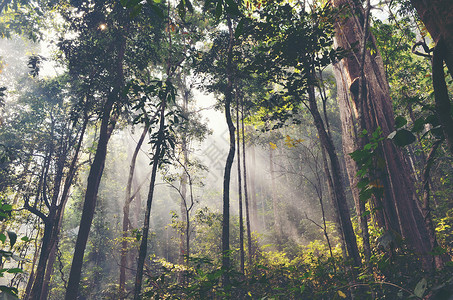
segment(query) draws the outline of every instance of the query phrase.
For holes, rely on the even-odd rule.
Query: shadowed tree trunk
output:
[[[422,210],[424,215],[425,222],[428,229],[430,241],[433,246],[433,249],[438,247],[439,245],[436,238],[435,231],[435,227],[432,220],[430,204],[430,188],[429,184],[430,172],[434,159],[436,152],[438,148],[442,142],[442,140],[439,140],[434,143],[430,152],[427,159],[423,173],[423,206]],[[443,257],[440,255],[435,255],[433,262],[433,269],[436,268],[441,269],[444,265]]]
[[[125,299],[126,295],[125,285],[126,279],[127,255],[127,248],[128,244],[127,240],[129,228],[131,227],[129,218],[130,204],[134,198],[131,194],[132,188],[132,184],[134,176],[137,157],[144,140],[149,128],[146,124],[138,141],[132,156],[130,166],[128,179],[126,189],[126,193],[125,202],[123,208],[123,223],[122,228],[123,232],[122,234],[121,253],[120,268],[119,287],[119,291],[120,299]]]
[[[382,130],[384,136],[388,136],[394,129],[394,118],[388,84],[386,79],[382,60],[374,42],[374,37],[368,33],[376,54],[372,55],[368,49],[363,53],[365,64],[361,65],[360,53],[355,49],[342,60],[339,66],[344,76],[338,76],[339,72],[335,73],[338,86],[346,86],[340,92],[349,94],[339,95],[338,101],[341,112],[343,130],[343,143],[347,145],[361,145],[355,131],[355,122],[359,122],[360,127],[373,134],[379,126]],[[402,153],[390,140],[386,139],[379,144],[377,151],[383,162],[383,168],[380,172],[379,184],[384,187],[384,195],[382,202],[385,225],[386,229],[400,233],[407,241],[424,259],[424,264],[429,265],[428,253],[431,249],[426,226],[417,203],[417,198],[412,180]],[[360,6],[356,6],[354,1],[344,0],[330,0],[334,7],[345,5],[349,8],[349,12],[345,18],[338,20],[335,24],[336,33],[335,38],[336,45],[345,49],[351,49],[353,44],[361,44],[364,35],[363,28],[364,20],[363,11]],[[357,168],[351,167],[352,161],[347,162],[349,178],[352,178],[352,187],[356,188],[354,179]],[[363,97],[359,97],[360,89],[361,67],[363,67]],[[355,190],[355,200],[358,204],[357,194]]]
[[[119,45],[116,67],[116,81],[114,86],[108,96],[102,110],[102,116],[98,142],[95,156],[88,175],[86,191],[82,214],[71,267],[65,298],[67,300],[75,300],[77,297],[82,268],[84,254],[95,210],[96,206],[97,195],[105,163],[107,151],[107,147],[110,137],[115,126],[117,117],[116,113],[112,114],[114,106],[119,100],[124,79],[123,68],[123,62],[125,51],[126,42],[125,37],[121,37],[122,40]]]
[[[282,241],[281,240],[283,236],[283,234],[280,220],[279,216],[278,205],[278,198],[276,188],[277,190],[275,179],[274,161],[274,157],[273,153],[274,149],[270,146],[269,151],[269,169],[271,180],[271,195],[273,211],[274,227],[275,233],[277,237],[277,244],[280,245]]]
[[[355,234],[352,226],[349,209],[347,203],[343,182],[339,160],[331,137],[327,132],[316,103],[314,87],[309,85],[308,90],[309,97],[308,98],[308,106],[316,127],[322,147],[326,150],[330,163],[333,191],[335,196],[336,206],[338,213],[339,222],[343,233],[346,248],[349,258],[354,266],[361,266],[361,259],[359,253]]]
[[[340,221],[339,216],[339,212],[336,197],[334,191],[333,183],[331,173],[330,175],[329,165],[327,160],[325,151],[324,147],[321,146],[324,172],[327,180],[328,188],[328,189],[332,203],[332,205],[334,208],[336,228],[337,228],[340,239],[340,245],[342,250],[342,254],[344,259],[347,259],[347,254],[344,235]]]
[[[77,297],[83,261],[83,258],[95,210],[98,190],[104,167],[105,159],[107,152],[107,145],[115,124],[115,120],[111,120],[111,114],[116,97],[111,95],[104,106],[103,113],[102,122],[99,134],[99,139],[98,144],[93,162],[91,166],[89,175],[87,181],[87,185],[81,220],[71,267],[65,298],[67,300],[75,300]]]
[[[88,121],[88,117],[89,116],[85,115],[81,130],[80,130],[78,143],[68,171],[66,176],[64,185],[63,190],[61,194],[61,200],[57,208],[57,211],[55,217],[55,223],[51,240],[49,244],[49,251],[47,264],[43,283],[41,291],[41,299],[47,299],[49,291],[50,279],[53,272],[53,268],[56,257],[57,248],[58,240],[60,233],[62,225],[64,214],[66,204],[69,197],[69,192],[71,187],[78,168],[76,164],[78,163],[79,155]]]
[[[245,133],[244,118],[244,110],[243,99],[241,99],[241,111],[242,109],[241,118],[242,140],[242,144],[243,166],[244,189],[245,204],[246,210],[246,226],[247,234],[248,256],[248,264],[250,268],[252,264],[252,245],[251,228],[249,203],[248,188],[247,182],[246,151]]]
[[[229,36],[229,40],[227,56],[227,84],[225,94],[225,116],[228,128],[229,136],[229,150],[225,165],[223,183],[223,203],[222,236],[222,269],[226,272],[230,269],[230,240],[229,236],[230,224],[229,226],[230,218],[230,183],[231,171],[235,153],[235,129],[231,115],[231,107],[233,88],[232,84],[233,80],[232,67],[234,36],[232,21],[228,15],[227,20]],[[228,273],[223,274],[222,281],[223,286],[229,286],[229,278]]]
[[[237,162],[238,184],[238,190],[239,212],[239,231],[240,265],[241,273],[244,274],[245,264],[244,241],[244,232],[243,211],[242,182],[241,165],[241,161],[240,132],[239,127],[240,129],[239,105],[239,100],[238,91],[236,90],[235,98],[236,98],[236,129],[237,137],[236,135],[237,149]]]
[[[448,145],[451,153],[453,154],[453,119],[450,110],[451,104],[445,84],[443,62],[445,61],[450,74],[453,74],[453,1],[449,0],[410,0],[427,29],[436,44],[433,53],[433,64],[432,68],[433,80],[433,84],[435,95],[436,110]]]
[[[260,226],[259,225],[258,212],[258,208],[256,196],[256,187],[255,183],[256,179],[256,155],[255,144],[254,146],[253,143],[250,146],[250,155],[251,167],[249,172],[250,176],[249,175],[250,181],[250,200],[251,212],[250,216],[251,226],[251,230],[254,231],[258,232]]]
[[[142,297],[140,295],[142,286],[143,276],[143,271],[146,257],[147,253],[147,247],[149,231],[150,221],[150,216],[154,193],[156,177],[161,155],[162,148],[162,144],[165,138],[164,134],[165,126],[165,117],[166,99],[167,95],[165,94],[164,99],[161,99],[161,104],[159,110],[160,119],[159,122],[159,130],[158,135],[155,146],[156,148],[155,152],[153,156],[153,160],[151,178],[148,195],[144,221],[137,265],[137,269],[135,282],[134,293],[134,300],[138,300]]]
[[[432,65],[432,75],[436,112],[444,133],[451,154],[453,154],[453,119],[451,111],[451,104],[448,93],[448,89],[445,81],[444,66],[443,62],[448,60],[448,51],[446,43],[442,40],[439,40],[433,52]],[[453,72],[453,69],[449,70]]]
[[[34,282],[29,297],[29,299],[46,299],[47,295],[43,297],[43,293],[48,283],[53,267],[53,261],[49,261],[49,256],[56,245],[61,225],[61,221],[65,205],[67,201],[70,188],[77,168],[76,165],[84,134],[89,119],[86,115],[81,126],[78,138],[78,142],[75,148],[75,152],[68,170],[65,175],[64,171],[66,162],[69,158],[69,150],[73,147],[70,145],[74,142],[72,139],[72,132],[77,128],[66,128],[66,134],[63,134],[59,143],[58,151],[56,153],[58,159],[56,163],[56,172],[54,180],[54,185],[52,189],[52,198],[50,203],[46,202],[49,212],[44,218],[44,214],[39,214],[44,222],[44,231],[41,243],[42,243],[38,265],[33,277],[29,278]],[[30,210],[36,213],[36,208],[34,207]],[[49,274],[46,282],[46,273]],[[28,294],[27,295],[25,299],[28,299]]]
[[[436,44],[443,40],[445,44],[445,59],[449,70],[453,75],[453,1],[449,0],[411,0],[411,2],[421,19]]]

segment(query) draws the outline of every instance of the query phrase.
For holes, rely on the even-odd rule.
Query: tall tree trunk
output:
[[[153,162],[152,169],[151,178],[147,200],[145,215],[138,260],[137,264],[137,268],[134,291],[134,300],[138,300],[142,297],[140,295],[142,286],[143,276],[143,271],[146,257],[147,253],[147,247],[149,231],[150,221],[150,216],[154,193],[156,179],[158,167],[160,163],[160,158],[162,149],[162,145],[164,141],[165,120],[166,100],[167,95],[165,95],[164,99],[161,99],[160,113],[159,130],[158,137],[156,143],[156,148],[155,152],[153,156]]]
[[[450,0],[410,0],[427,29],[436,44],[443,40],[445,44],[445,52],[446,50],[445,59],[450,73],[453,74],[453,2]]]
[[[326,157],[325,148],[321,145],[322,156],[323,160],[323,164],[324,170],[328,185],[328,189],[332,203],[332,205],[334,208],[335,217],[335,221],[339,236],[342,253],[344,259],[347,259],[348,255],[346,250],[345,239],[341,224],[339,217],[339,211],[338,204],[334,190],[334,188],[331,174],[329,169],[329,165]]]
[[[87,182],[87,186],[79,230],[75,246],[75,249],[65,297],[66,300],[73,300],[77,299],[78,290],[80,281],[84,254],[95,210],[98,190],[104,167],[105,159],[107,152],[107,145],[114,127],[115,122],[113,119],[111,124],[111,110],[112,112],[115,97],[109,97],[104,107],[101,128],[100,128],[98,144],[93,162],[91,166]]]
[[[55,229],[58,225],[57,211],[58,209],[57,203],[60,196],[60,189],[63,178],[63,173],[67,155],[67,148],[63,141],[65,137],[64,133],[61,138],[59,150],[56,154],[58,158],[56,164],[56,173],[53,181],[54,185],[52,191],[52,198],[50,203],[46,202],[49,212],[47,216],[43,219],[44,223],[44,230],[42,240],[41,251],[37,268],[35,274],[33,286],[31,291],[30,298],[38,300],[41,299],[41,295],[49,254],[53,246],[53,241],[57,238],[54,237]],[[48,188],[43,186],[43,190]]]
[[[448,55],[446,43],[442,40],[439,40],[433,52],[432,65],[432,76],[435,100],[436,111],[444,133],[451,154],[453,154],[453,119],[451,111],[451,103],[449,98],[447,86],[445,81],[444,66],[443,61],[447,61]],[[452,72],[453,68],[449,71]]]
[[[134,197],[131,197],[132,185],[135,169],[137,157],[147,133],[149,129],[149,125],[145,125],[142,133],[138,141],[133,153],[131,160],[128,178],[126,189],[126,195],[124,204],[123,209],[123,223],[122,227],[123,233],[122,232],[121,255],[120,266],[119,289],[119,293],[120,299],[125,299],[126,295],[125,283],[126,283],[127,252],[128,243],[127,239],[130,226],[129,214],[130,208],[130,203],[133,201]]]
[[[273,208],[274,229],[277,237],[277,244],[280,245],[282,241],[281,240],[283,236],[283,234],[280,220],[279,216],[278,205],[278,198],[276,188],[275,177],[274,164],[274,160],[273,153],[274,149],[270,146],[269,153],[269,170],[271,178],[271,196]]]
[[[434,143],[432,148],[428,156],[425,167],[423,173],[423,206],[422,210],[424,215],[425,222],[428,229],[430,241],[433,247],[433,250],[439,246],[436,236],[435,231],[435,227],[432,220],[430,204],[430,188],[429,184],[430,172],[434,159],[436,152],[438,148],[442,142],[442,140],[439,140]],[[441,255],[435,255],[433,262],[433,269],[437,268],[438,269],[442,268],[445,264]]]
[[[232,88],[233,77],[232,70],[233,47],[234,39],[234,35],[231,18],[228,15],[227,19],[229,35],[228,53],[227,62],[227,85],[225,93],[225,116],[228,128],[230,141],[229,150],[225,165],[223,184],[223,208],[222,231],[222,267],[225,272],[222,279],[223,286],[229,286],[229,279],[228,272],[230,268],[230,239],[229,234],[230,226],[229,221],[230,223],[230,183],[231,171],[235,153],[235,129],[231,115],[231,106],[233,89]]]
[[[355,234],[351,223],[350,214],[346,199],[340,165],[332,139],[327,133],[316,103],[314,88],[313,86],[309,86],[308,90],[309,96],[309,110],[314,119],[314,122],[318,132],[322,147],[325,149],[329,158],[332,172],[332,178],[333,188],[335,195],[336,205],[338,208],[338,214],[345,241],[348,256],[351,260],[354,266],[361,266],[361,259],[359,253]]]
[[[388,84],[386,79],[382,60],[377,49],[374,44],[375,55],[371,55],[370,51],[364,51],[363,69],[364,75],[363,85],[364,95],[359,99],[360,90],[359,86],[362,66],[358,51],[353,51],[339,63],[345,77],[336,76],[338,86],[346,85],[347,89],[343,89],[343,93],[350,91],[350,95],[342,95],[338,98],[340,109],[348,108],[354,115],[348,115],[349,121],[345,119],[345,113],[341,113],[343,129],[343,144],[360,145],[357,136],[353,136],[355,121],[360,122],[361,127],[371,133],[375,132],[379,126],[386,137],[394,130],[394,118]],[[416,202],[417,198],[413,184],[402,153],[389,139],[380,142],[377,150],[385,165],[381,173],[380,183],[384,188],[384,196],[382,205],[387,229],[400,233],[407,241],[423,258],[426,264],[428,257],[428,252],[431,248],[426,227]],[[345,49],[352,49],[351,45],[360,44],[363,38],[363,25],[364,21],[362,8],[349,0],[330,0],[335,8],[345,5],[351,10],[347,18],[336,21],[335,26],[336,33],[335,38],[336,45]],[[348,165],[349,178],[353,178],[357,167],[352,168],[349,160]],[[374,37],[369,33],[370,40],[374,42]],[[357,191],[352,194],[357,196]]]
[[[53,272],[53,268],[56,257],[56,252],[58,240],[60,234],[64,213],[65,207],[69,197],[69,192],[76,174],[77,168],[77,164],[84,136],[88,123],[88,117],[85,113],[83,123],[80,131],[78,140],[74,154],[66,176],[60,202],[55,208],[56,212],[53,223],[52,234],[49,245],[49,252],[45,274],[40,293],[40,298],[32,295],[31,299],[47,299],[48,295],[51,276]]]
[[[349,154],[357,150],[357,136],[356,119],[354,119],[353,109],[346,97],[348,96],[345,84],[345,79],[342,68],[342,64],[341,62],[334,65],[334,73],[337,80],[337,101],[339,104],[340,117],[342,121],[342,133],[343,141],[342,146],[344,154],[344,159],[349,182],[355,205],[356,212],[360,226],[360,231],[363,241],[365,260],[368,261],[371,255],[371,249],[369,241],[368,223],[365,214],[365,203],[359,197],[359,190],[357,186],[359,179],[356,174],[357,174],[358,168],[356,163]],[[382,213],[379,209],[376,213],[379,224],[383,224],[384,220]],[[341,77],[341,85],[339,82]]]
[[[236,92],[236,129],[237,137],[236,135],[237,149],[237,163],[238,185],[238,190],[239,212],[239,233],[240,263],[241,273],[244,274],[245,264],[244,241],[244,233],[243,210],[242,186],[241,162],[240,138],[240,131],[239,102],[239,98],[237,90]]]
[[[246,154],[245,132],[244,119],[244,110],[243,99],[241,99],[241,111],[242,109],[241,118],[242,140],[243,167],[244,189],[245,202],[246,212],[246,226],[247,234],[248,256],[248,263],[249,269],[252,265],[252,244],[250,215],[248,191],[247,179]]]
[[[189,212],[192,207],[190,204],[190,209],[187,204],[187,185],[189,182],[190,191],[192,191],[192,184],[188,174],[189,154],[189,141],[187,135],[183,133],[182,140],[182,144],[181,144],[183,155],[183,172],[181,178],[181,204],[180,206],[182,219],[185,225],[184,226],[185,231],[181,232],[181,249],[180,254],[182,263],[186,263],[184,257],[187,257],[187,264],[189,259],[190,251],[190,219]],[[183,85],[184,89],[183,94],[183,105],[182,107],[184,116],[188,119],[189,115],[188,107],[189,101],[190,91],[187,87],[186,82],[186,78],[187,77],[183,76]],[[191,192],[190,195],[193,204],[192,194]]]
[[[255,145],[252,144],[250,147],[251,165],[251,170],[249,171],[250,177],[250,190],[251,221],[251,230],[254,231],[258,232],[259,228],[258,209],[256,193],[257,193],[256,188],[255,182],[256,180],[256,153]]]
[[[120,35],[121,40],[119,44],[116,65],[116,70],[115,81],[113,84],[112,89],[107,98],[102,111],[103,114],[99,134],[99,139],[95,155],[88,178],[85,197],[81,219],[72,263],[68,281],[68,286],[66,291],[65,300],[75,300],[77,297],[82,268],[84,254],[96,206],[97,195],[105,163],[105,159],[107,154],[107,147],[110,137],[115,126],[117,117],[116,113],[111,117],[114,106],[118,101],[120,97],[122,87],[124,83],[123,63],[126,45],[126,38]]]

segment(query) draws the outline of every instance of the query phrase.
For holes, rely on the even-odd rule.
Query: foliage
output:
[[[4,277],[6,272],[8,274],[13,274],[22,273],[23,269],[19,267],[6,267],[5,265],[11,264],[11,259],[15,260],[19,259],[14,255],[14,247],[16,244],[17,238],[17,234],[12,231],[5,231],[6,223],[9,218],[11,218],[11,215],[13,207],[4,200],[6,199],[1,199],[0,206],[0,220],[2,229],[0,233],[1,248],[0,249],[0,277]],[[17,297],[18,291],[17,287],[4,285],[0,285],[0,291],[5,292]],[[23,241],[28,241],[28,238],[25,236],[20,239]],[[9,246],[5,250],[5,244]]]

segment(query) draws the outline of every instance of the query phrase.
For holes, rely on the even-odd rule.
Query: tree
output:
[[[347,10],[347,17],[339,18],[335,24],[335,41],[337,46],[351,51],[337,65],[336,77],[338,89],[338,101],[341,113],[343,128],[343,145],[355,145],[355,150],[368,143],[360,141],[357,131],[357,124],[368,133],[374,133],[379,127],[385,137],[394,131],[394,119],[388,84],[386,79],[382,60],[376,47],[373,35],[368,32],[367,20],[362,8],[351,1],[339,1],[332,1],[332,5],[337,8],[342,7]],[[374,175],[370,174],[370,184],[374,183],[379,186],[383,186],[384,192],[382,200],[377,198],[374,207],[382,209],[384,220],[378,219],[380,225],[388,230],[398,232],[422,256],[426,265],[429,259],[428,252],[432,250],[428,237],[428,233],[418,206],[414,186],[411,181],[404,157],[400,149],[396,147],[391,140],[385,139],[379,142],[377,151],[378,159],[383,162],[382,170],[374,170]],[[358,168],[350,158],[346,158],[349,178],[354,185],[355,178]],[[354,201],[359,204],[358,193],[354,193]],[[372,44],[373,54],[364,46]],[[361,45],[362,49],[352,48],[356,44]],[[351,149],[345,148],[345,153],[351,153]]]
[[[349,257],[356,266],[360,265],[361,261],[346,199],[339,161],[332,139],[326,127],[327,120],[323,120],[317,106],[315,91],[316,82],[315,67],[321,68],[328,64],[331,59],[340,55],[336,51],[328,49],[332,42],[328,35],[333,30],[331,23],[327,22],[320,23],[319,19],[329,20],[331,13],[328,8],[312,12],[311,16],[301,12],[298,16],[290,5],[267,5],[261,15],[261,19],[255,25],[254,37],[260,41],[255,43],[260,45],[260,51],[255,60],[255,70],[265,74],[275,86],[271,91],[272,97],[263,103],[272,111],[271,120],[286,120],[302,107],[307,108],[313,118],[322,146],[326,150],[332,172],[332,178],[334,194],[334,202],[337,210]],[[267,45],[261,41],[273,41]],[[282,33],[280,28],[284,28]]]
[[[158,40],[161,23],[155,11],[150,8],[146,10],[141,19],[131,21],[130,14],[134,7],[125,8],[118,2],[108,3],[101,1],[94,1],[91,6],[80,3],[71,11],[64,14],[67,20],[73,23],[80,36],[77,41],[69,40],[63,41],[60,46],[69,61],[70,72],[76,76],[87,78],[91,78],[93,85],[96,81],[98,103],[90,102],[92,106],[96,105],[100,115],[101,123],[96,151],[90,170],[88,178],[84,204],[66,295],[66,299],[76,299],[81,273],[84,253],[96,205],[97,194],[104,167],[108,143],[122,108],[128,103],[124,93],[125,81],[129,74],[124,71],[126,63],[130,66],[129,73],[139,72],[148,66],[148,62],[154,58],[151,54],[146,55],[135,53],[135,47],[129,48],[129,41],[141,41],[152,54],[154,49],[148,45],[150,40]],[[139,27],[140,21],[149,25],[145,27]],[[142,35],[144,31],[150,35]],[[78,17],[81,12],[82,18]],[[129,53],[126,49],[131,49]]]

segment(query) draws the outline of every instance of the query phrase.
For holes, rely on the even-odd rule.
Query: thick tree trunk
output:
[[[334,73],[337,80],[337,101],[339,104],[340,117],[342,121],[342,131],[343,141],[342,146],[344,154],[344,159],[350,186],[354,201],[360,227],[361,234],[363,241],[365,260],[368,261],[371,255],[371,250],[369,240],[368,223],[365,214],[365,203],[359,199],[359,191],[357,186],[359,179],[356,175],[358,170],[356,162],[348,154],[358,150],[357,141],[358,134],[356,128],[357,120],[355,120],[353,110],[347,98],[348,94],[346,84],[346,79],[343,71],[341,62],[334,65]],[[379,219],[383,220],[382,211],[378,210],[376,213]]]
[[[338,98],[340,109],[346,108],[348,112],[341,112],[343,127],[343,143],[351,145],[361,145],[354,133],[355,127],[354,121],[360,122],[361,127],[370,133],[375,132],[379,126],[382,130],[385,137],[394,130],[394,118],[388,84],[386,79],[382,60],[376,47],[374,46],[376,54],[372,55],[366,50],[363,69],[364,73],[364,94],[360,102],[359,97],[359,90],[358,85],[361,74],[361,62],[358,51],[355,50],[342,60],[340,65],[344,76],[337,76],[337,86],[346,86],[342,93],[350,92],[350,95],[342,95]],[[380,143],[377,151],[384,163],[383,171],[381,169],[380,183],[384,188],[384,195],[382,204],[385,224],[387,229],[400,233],[415,250],[426,260],[431,247],[429,242],[428,233],[420,211],[417,205],[417,197],[402,152],[389,140],[387,139]],[[351,45],[359,44],[363,38],[363,19],[362,8],[354,6],[353,1],[343,0],[330,0],[335,8],[344,5],[349,5],[351,12],[348,17],[337,21],[335,25],[336,34],[335,39],[336,45],[345,49],[352,49]],[[352,180],[354,189],[356,167],[351,167],[352,161],[347,162],[349,176]],[[370,34],[371,42],[375,38]],[[355,190],[354,195],[358,195]]]
[[[437,43],[442,40],[445,42],[446,54],[445,59],[450,73],[453,74],[453,1],[449,0],[410,0],[427,29],[434,41]]]
[[[114,127],[115,122],[110,123],[111,119],[111,113],[116,97],[110,96],[104,107],[102,121],[99,136],[98,144],[93,162],[91,166],[87,182],[87,186],[79,230],[75,246],[75,249],[65,297],[66,300],[73,300],[77,299],[78,290],[80,281],[84,254],[95,210],[98,190],[104,167],[105,160],[107,152],[107,145]]]
[[[84,254],[91,226],[95,211],[98,191],[105,163],[105,159],[107,154],[107,146],[113,130],[116,124],[117,114],[115,113],[111,116],[115,104],[119,101],[122,87],[124,84],[124,79],[123,64],[126,46],[126,38],[123,36],[119,36],[120,41],[118,48],[117,60],[115,64],[115,79],[112,85],[112,89],[107,98],[102,110],[102,118],[97,148],[88,178],[85,197],[81,219],[72,263],[68,281],[68,286],[66,291],[65,300],[75,300],[77,297],[82,268]]]
[[[453,119],[452,115],[451,104],[448,93],[448,89],[445,81],[444,66],[443,62],[448,58],[448,52],[446,44],[443,40],[439,40],[433,52],[432,65],[432,76],[435,100],[436,111],[451,153],[453,155]]]

